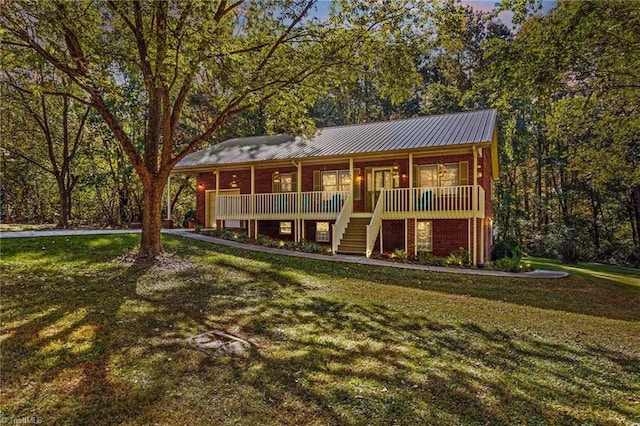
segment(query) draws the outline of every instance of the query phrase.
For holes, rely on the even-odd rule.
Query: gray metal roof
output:
[[[175,170],[196,168],[217,165],[225,165],[290,159],[311,158],[415,149],[491,142],[496,124],[496,111],[491,109],[373,123],[322,128],[311,140],[305,140],[298,137],[293,138],[288,135],[262,136],[231,139],[208,148],[193,153],[187,156],[178,163]]]

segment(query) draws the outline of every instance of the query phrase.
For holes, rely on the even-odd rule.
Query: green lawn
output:
[[[55,229],[57,224],[10,224],[0,223],[0,232],[28,231],[34,231]]]
[[[525,259],[535,268],[542,269],[564,271],[577,276],[597,285],[608,287],[612,286],[624,289],[630,286],[640,289],[640,269],[627,268],[595,263],[581,262],[577,265],[566,265],[555,259],[550,259],[530,257]]]
[[[640,420],[640,287],[598,284],[577,274],[561,280],[510,279],[434,273],[326,262],[248,252],[165,235],[166,255],[159,266],[138,266],[122,256],[135,248],[140,235],[127,235],[1,240],[2,303],[2,381],[0,407],[4,420],[37,417],[45,424],[321,424],[631,424]],[[248,357],[217,355],[192,349],[187,338],[212,329],[224,330],[250,340],[257,345]]]

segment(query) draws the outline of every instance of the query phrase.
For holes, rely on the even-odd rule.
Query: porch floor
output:
[[[195,233],[193,230],[175,229],[163,229],[161,232],[232,247],[240,248],[244,250],[250,250],[289,256],[316,259],[325,261],[349,263],[372,265],[446,273],[493,276],[527,278],[563,278],[569,275],[565,272],[542,270],[520,273],[513,273],[498,271],[493,271],[474,269],[462,269],[431,266],[415,264],[397,263],[374,259],[363,256],[338,254],[336,255],[323,255],[293,251],[282,249],[256,246],[217,238]]]

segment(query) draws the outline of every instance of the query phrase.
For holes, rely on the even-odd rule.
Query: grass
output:
[[[407,424],[626,424],[640,422],[640,288],[596,283],[576,274],[560,281],[479,277],[334,263],[250,252],[164,235],[166,257],[161,265],[142,266],[129,263],[121,254],[133,251],[140,236],[122,235],[1,240],[2,302],[2,389],[0,400],[3,420],[36,417],[46,424]],[[250,339],[257,347],[247,358],[210,355],[189,347],[188,337],[216,328]]]
[[[567,265],[562,263],[558,260],[542,258],[528,257],[525,260],[531,263],[534,268],[551,270],[564,271],[577,276],[593,284],[603,287],[616,287],[622,289],[626,289],[634,286],[636,290],[640,290],[640,269],[628,268],[597,263],[585,262],[581,262],[576,265]]]
[[[0,223],[0,232],[6,232],[27,231],[31,231],[50,230],[56,228],[56,224],[18,224],[4,223]]]

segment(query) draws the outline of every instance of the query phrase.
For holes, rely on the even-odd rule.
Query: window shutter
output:
[[[320,170],[314,170],[313,173],[313,191],[320,191],[322,190],[321,179],[321,174]]]
[[[291,173],[291,190],[292,192],[296,192],[298,191],[297,180],[297,171],[295,171]]]
[[[463,185],[469,185],[469,162],[467,161],[461,161],[460,163],[459,161],[458,180],[458,184],[462,186]]]
[[[418,165],[413,165],[413,187],[420,187],[420,166]]]
[[[352,176],[353,182],[352,181],[353,187],[353,192],[354,200],[360,200],[361,198],[361,189],[362,179],[360,179],[360,168],[354,168],[353,171],[353,178]]]
[[[280,191],[280,182],[279,177],[280,179],[279,173],[275,173],[275,171],[272,175],[272,193],[279,193]],[[278,178],[278,180],[275,179]]]

